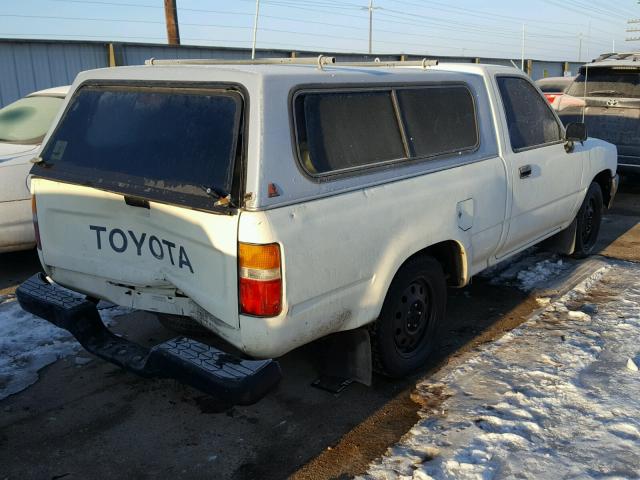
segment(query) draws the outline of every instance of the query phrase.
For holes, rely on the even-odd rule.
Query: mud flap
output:
[[[320,370],[320,378],[313,382],[312,386],[335,393],[340,392],[354,381],[368,386],[372,385],[372,359],[370,338],[368,329],[364,328],[356,329],[333,334],[321,340],[320,346],[322,350]]]
[[[575,250],[575,245],[577,226],[577,220],[575,217],[571,224],[565,229],[545,240],[541,243],[541,247],[545,250],[563,255],[571,255]]]
[[[245,360],[203,343],[184,337],[179,337],[155,346],[150,349],[118,336],[109,331],[102,321],[95,304],[80,295],[48,282],[43,274],[36,274],[17,288],[16,295],[22,308],[70,332],[85,349],[103,359],[139,375],[149,378],[172,378],[219,398],[230,404],[248,405],[257,402],[282,379],[279,363],[272,360]]]

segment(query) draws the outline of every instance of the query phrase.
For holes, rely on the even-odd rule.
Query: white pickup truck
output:
[[[617,188],[615,146],[589,137],[580,123],[564,127],[532,81],[516,69],[486,65],[372,64],[334,64],[330,57],[313,60],[239,62],[195,61],[151,61],[145,66],[95,70],[80,74],[32,172],[34,218],[43,273],[19,287],[18,298],[24,308],[70,330],[88,350],[140,374],[175,377],[204,390],[247,404],[261,397],[281,376],[276,358],[297,347],[336,332],[357,331],[370,337],[369,362],[391,376],[404,376],[422,365],[434,347],[436,325],[444,320],[447,286],[464,287],[474,274],[555,234],[563,253],[586,256],[597,240],[603,208],[611,204]],[[180,320],[181,325],[199,325],[225,341],[228,353],[188,338],[179,338],[148,350],[110,333],[103,325],[94,304],[100,299]]]

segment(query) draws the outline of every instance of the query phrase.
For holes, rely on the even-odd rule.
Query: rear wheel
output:
[[[440,263],[430,257],[417,257],[404,264],[394,278],[385,299],[380,316],[371,329],[372,350],[376,369],[392,377],[402,377],[422,366],[432,352],[436,343],[436,327],[443,320],[446,306],[446,282]]]
[[[577,222],[575,243],[575,247],[573,255],[576,258],[583,258],[589,255],[592,251],[597,241],[601,223],[603,207],[603,197],[601,189],[597,183],[593,182],[590,186],[576,218]]]
[[[212,332],[190,318],[185,316],[174,315],[162,313],[156,313],[159,321],[164,327],[177,333],[187,336],[197,336],[210,335]]]

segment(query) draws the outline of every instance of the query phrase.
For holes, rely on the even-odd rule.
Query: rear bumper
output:
[[[627,167],[631,167],[640,168],[640,156],[632,155],[626,155],[619,152],[618,157],[618,164]]]
[[[623,173],[633,173],[637,174],[640,173],[640,164],[636,164],[618,163],[618,169],[617,167],[618,172]]]
[[[619,152],[618,159],[618,171],[621,173],[636,173],[634,174],[640,173],[640,156],[632,155],[626,155]]]
[[[256,402],[278,383],[281,377],[280,365],[272,360],[245,360],[189,338],[179,337],[149,348],[139,345],[114,334],[105,327],[95,305],[82,296],[69,291],[47,281],[43,274],[37,274],[22,284],[15,293],[22,308],[70,332],[86,350],[127,370],[148,378],[172,378],[219,398],[231,404],[249,405]]]

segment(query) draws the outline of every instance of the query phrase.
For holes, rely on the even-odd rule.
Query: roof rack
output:
[[[621,53],[608,53],[602,54],[596,58],[591,61],[591,63],[598,62],[606,60],[621,60],[640,61],[640,52],[623,52]]]
[[[336,64],[335,57],[320,55],[318,57],[290,58],[265,58],[249,60],[209,59],[159,59],[151,58],[145,61],[145,65],[151,66],[158,65],[315,65],[322,70],[325,66]],[[414,61],[380,61],[377,57],[374,61],[366,62],[340,62],[339,66],[372,67],[420,66],[424,69],[430,66],[438,65],[438,60],[425,59]]]

